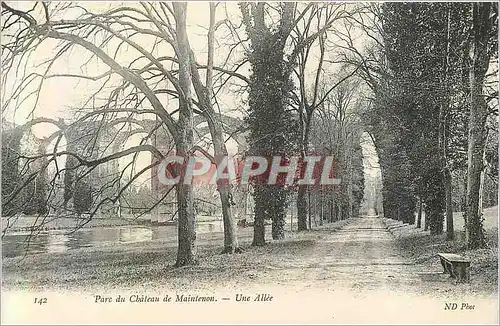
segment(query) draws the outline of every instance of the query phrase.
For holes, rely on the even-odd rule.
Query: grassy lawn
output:
[[[393,234],[394,234],[403,254],[411,260],[428,268],[435,268],[439,265],[436,256],[437,252],[448,252],[460,254],[471,259],[471,265],[470,269],[471,277],[471,286],[483,289],[487,291],[496,292],[498,280],[498,207],[496,206],[484,210],[484,226],[487,242],[487,248],[470,250],[466,246],[463,217],[463,213],[454,213],[455,239],[452,241],[446,240],[446,234],[436,235],[431,236],[428,232],[423,232],[413,226],[408,226],[394,229]],[[395,224],[392,220],[386,223]]]

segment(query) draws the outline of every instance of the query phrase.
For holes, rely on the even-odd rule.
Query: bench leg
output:
[[[446,262],[447,268],[451,278],[456,278],[457,276],[457,275],[456,271],[454,267],[456,267],[451,263],[447,262],[447,264]]]
[[[449,272],[446,265],[446,263],[441,257],[440,261],[444,271],[443,270],[443,274],[448,274]]]
[[[452,278],[457,279],[457,282],[463,283],[464,282],[469,282],[470,280],[470,273],[469,268],[470,267],[465,264],[457,263],[454,264],[450,262],[448,262],[441,258],[440,261],[443,268],[443,274],[449,274],[451,279]]]
[[[459,281],[461,277],[461,275],[460,266],[455,264],[453,264],[451,268],[452,268],[453,279],[454,278],[458,280],[456,281]]]
[[[441,259],[441,266],[443,266],[443,274],[450,274],[451,277],[452,275],[452,273],[451,264],[446,261],[443,259]]]
[[[470,279],[470,272],[468,266],[462,264],[456,267],[456,268],[458,272],[458,277],[457,281],[460,283],[468,283]]]

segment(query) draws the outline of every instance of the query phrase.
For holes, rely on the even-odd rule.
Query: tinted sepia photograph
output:
[[[2,267],[1,324],[426,324],[499,324],[498,273],[498,117],[499,111],[498,2],[277,2],[1,1],[0,78],[1,134],[1,263]]]

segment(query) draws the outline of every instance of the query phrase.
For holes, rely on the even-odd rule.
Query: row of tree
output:
[[[327,191],[300,186],[296,190],[298,230],[308,230],[307,219],[312,212],[329,220],[356,216],[363,197],[362,130],[369,132],[377,149],[383,178],[383,206],[385,216],[413,223],[417,202],[423,203],[431,233],[442,233],[445,213],[450,224],[453,172],[467,163],[466,227],[470,247],[483,245],[479,200],[483,156],[493,163],[497,156],[484,154],[488,118],[493,112],[495,94],[483,94],[491,59],[496,57],[496,32],[497,6],[493,4],[401,3],[371,4],[313,3],[239,3],[237,19],[227,12],[227,5],[210,3],[208,28],[203,44],[206,55],[201,64],[188,34],[187,3],[155,2],[97,8],[80,4],[38,2],[33,5],[11,5],[2,1],[2,34],[7,38],[2,47],[2,74],[13,80],[14,86],[3,106],[15,110],[28,98],[33,99],[35,111],[45,80],[67,78],[96,82],[82,108],[75,112],[75,124],[89,119],[98,125],[96,136],[111,125],[137,132],[145,134],[139,145],[116,151],[96,153],[93,146],[82,150],[62,150],[58,140],[48,153],[23,157],[29,161],[45,160],[38,173],[42,174],[63,155],[71,164],[55,171],[53,178],[83,168],[88,175],[99,165],[133,156],[129,164],[136,165],[139,153],[148,152],[154,158],[149,165],[135,172],[111,192],[92,202],[89,221],[105,203],[118,201],[134,181],[160,164],[165,155],[164,148],[152,140],[160,130],[166,130],[178,154],[188,156],[195,151],[200,150],[218,166],[228,153],[227,134],[219,111],[221,99],[230,94],[247,104],[244,130],[248,130],[248,155],[305,157],[311,151],[337,157],[341,186]],[[287,205],[295,189],[279,185],[256,184],[253,188],[255,219],[253,245],[265,245],[265,220],[272,220],[272,239],[283,239]],[[192,264],[196,258],[196,220],[194,187],[181,181],[150,205],[152,211],[174,190],[176,195],[178,222],[178,245],[177,266]],[[232,189],[226,182],[217,183],[224,224],[224,252],[233,253],[239,250],[232,204]],[[55,41],[53,54],[38,66],[36,72],[27,73],[32,54],[50,40]],[[75,52],[88,71],[52,71],[59,59],[71,57]],[[194,138],[200,127],[194,120],[201,116],[209,132],[209,147],[201,148]],[[223,29],[229,50],[223,55],[215,55]],[[13,191],[2,198],[18,194],[29,182],[17,182]],[[154,118],[157,124],[145,127],[141,125],[145,116]],[[243,66],[251,69],[250,77],[239,71]],[[124,141],[119,137],[110,137],[110,144]],[[223,8],[227,18],[215,21]],[[104,63],[106,70],[89,73]],[[182,167],[176,167],[173,173],[183,175]],[[453,226],[448,224],[450,238],[453,233]],[[364,42],[360,46],[358,38],[362,33]],[[123,179],[125,170],[115,178]]]
[[[352,63],[365,60],[362,73],[373,94],[372,104],[366,113],[370,130],[379,154],[383,183],[384,216],[410,223],[415,223],[415,207],[419,208],[417,225],[421,224],[421,209],[425,209],[426,225],[432,234],[443,233],[446,218],[447,239],[454,239],[452,174],[465,181],[465,223],[468,246],[472,248],[485,246],[482,224],[482,208],[480,202],[485,164],[496,164],[498,152],[490,149],[485,159],[485,143],[494,141],[497,132],[489,132],[490,128],[497,131],[498,102],[496,89],[492,91],[487,87],[488,76],[495,81],[498,71],[498,65],[489,66],[498,59],[497,42],[497,25],[498,5],[493,3],[388,3],[370,8],[366,14],[376,18],[376,27],[362,26],[363,31],[375,41],[366,56],[350,46]]]
[[[362,178],[354,177],[360,173],[359,133],[355,133],[356,121],[347,112],[352,95],[345,96],[347,91],[333,92],[355,74],[354,70],[338,78],[331,78],[325,74],[327,37],[335,24],[348,18],[356,6],[325,3],[239,3],[242,30],[226,13],[226,19],[216,21],[216,10],[223,5],[210,3],[205,62],[200,64],[190,42],[187,23],[187,3],[141,3],[128,6],[114,5],[104,8],[68,3],[49,4],[44,2],[14,6],[2,1],[3,33],[7,39],[2,48],[2,70],[4,78],[12,78],[14,86],[3,107],[15,110],[30,98],[35,111],[45,80],[67,78],[98,83],[98,87],[90,88],[85,106],[74,112],[74,120],[69,127],[90,121],[98,126],[84,149],[71,148],[69,139],[64,151],[59,139],[67,134],[66,125],[48,139],[59,137],[53,148],[38,155],[22,155],[29,163],[44,159],[44,165],[33,174],[45,174],[50,166],[56,165],[50,186],[63,174],[66,188],[73,189],[69,184],[75,182],[74,172],[83,169],[82,175],[91,174],[99,165],[133,156],[130,164],[134,165],[140,152],[149,152],[154,158],[151,164],[125,178],[125,169],[107,184],[116,186],[113,191],[85,201],[89,211],[88,222],[106,203],[120,201],[134,180],[159,165],[165,154],[161,146],[152,140],[160,130],[167,129],[178,155],[188,155],[199,149],[218,166],[227,154],[226,133],[219,113],[219,98],[236,86],[248,90],[247,123],[249,148],[247,154],[267,156],[306,155],[310,148],[310,135],[315,125],[337,130],[328,143],[317,143],[314,149],[325,154],[338,154],[348,151],[356,152],[357,159],[353,160],[349,154],[342,159],[347,181],[335,196],[323,192],[320,198],[330,198],[329,210],[339,216],[351,217],[362,199]],[[281,186],[255,185],[253,191],[255,204],[254,245],[265,244],[264,220],[271,219],[273,240],[284,238],[285,211],[291,190]],[[149,208],[154,210],[173,189],[176,194],[178,222],[178,247],[177,266],[192,264],[196,256],[196,216],[193,186],[182,182],[170,189]],[[224,227],[224,251],[231,253],[239,251],[231,199],[233,195],[229,184],[222,182],[216,186],[220,196]],[[111,137],[108,146],[95,146],[99,134],[109,131],[110,126],[130,130],[130,135],[140,132],[145,134],[139,145],[123,149],[111,145],[125,141],[122,136]],[[94,75],[69,68],[70,72],[52,70],[60,58],[70,58],[75,52],[88,72],[103,64],[108,68]],[[233,42],[225,60],[216,65],[216,32],[223,27]],[[202,148],[195,143],[194,133],[200,130],[193,120],[200,115],[209,128],[210,148]],[[36,72],[30,72],[32,57],[44,43],[53,44],[54,54],[38,65]],[[301,187],[298,191],[297,205],[300,230],[306,230],[307,209],[306,200],[307,188]],[[8,200],[33,180],[21,175],[14,190],[2,197]],[[157,125],[145,127],[140,116],[156,118]],[[248,64],[252,71],[249,77],[237,71]],[[56,166],[59,156],[67,156],[65,168]],[[235,60],[233,54],[243,49],[245,54]],[[70,191],[65,196],[65,203],[76,194]],[[314,115],[317,110],[322,110],[324,118],[320,119]],[[96,147],[121,149],[111,153]],[[184,175],[181,165],[172,173]],[[319,61],[311,55],[318,49],[320,53]],[[335,93],[342,98],[333,104]],[[308,83],[310,75],[314,76],[312,85]],[[331,119],[335,111],[339,115]]]

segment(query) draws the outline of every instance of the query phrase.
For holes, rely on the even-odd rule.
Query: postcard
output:
[[[2,133],[1,172],[2,272],[1,317],[3,324],[441,324],[498,324],[498,88],[498,3],[492,2],[54,2],[1,2],[1,81]]]

